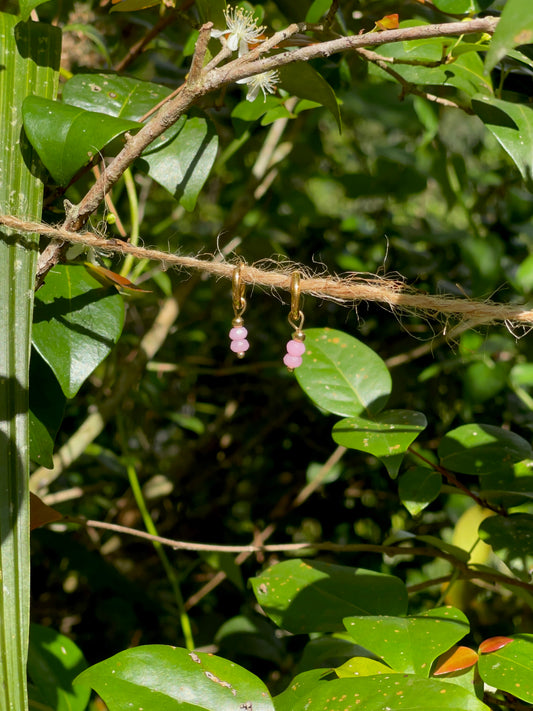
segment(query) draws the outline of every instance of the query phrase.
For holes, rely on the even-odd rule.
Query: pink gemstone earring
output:
[[[249,343],[246,339],[248,333],[243,324],[244,322],[242,316],[246,308],[246,300],[244,296],[245,286],[241,278],[241,274],[243,263],[242,261],[234,268],[232,280],[232,295],[234,315],[232,322],[232,328],[229,333],[230,341],[230,347],[239,359],[244,357],[245,353],[249,348]]]
[[[291,309],[288,318],[289,324],[293,327],[294,331],[292,338],[287,344],[286,348],[287,352],[283,359],[284,363],[291,372],[302,364],[302,357],[306,349],[304,342],[305,336],[302,330],[304,319],[304,315],[300,307],[300,273],[296,271],[291,274]]]

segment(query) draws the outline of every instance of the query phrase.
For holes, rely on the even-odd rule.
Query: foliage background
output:
[[[512,162],[477,117],[409,95],[355,55],[334,56],[315,65],[333,86],[341,104],[343,132],[324,108],[303,111],[288,122],[280,142],[284,156],[264,194],[257,199],[254,167],[271,127],[234,117],[246,108],[242,87],[230,86],[224,96],[207,96],[199,107],[215,124],[221,143],[214,169],[192,212],[187,212],[162,188],[140,173],[113,188],[112,199],[128,233],[139,223],[144,243],[186,254],[219,253],[242,256],[249,264],[272,256],[332,272],[398,273],[420,290],[523,303],[533,288],[532,196]],[[330,433],[333,420],[319,411],[280,364],[289,329],[287,296],[250,289],[246,321],[252,346],[245,361],[235,362],[227,344],[232,313],[229,283],[178,272],[162,272],[158,265],[145,264],[129,275],[151,293],[128,297],[124,334],[115,350],[66,407],[57,445],[67,442],[95,406],[110,396],[119,373],[134,366],[136,346],[157,317],[163,298],[175,292],[181,314],[159,352],[88,451],[42,493],[64,514],[143,527],[127,473],[135,468],[157,533],[180,540],[246,544],[271,522],[277,525],[270,542],[322,540],[379,543],[401,530],[452,538],[455,524],[470,500],[446,491],[418,517],[412,518],[398,500],[396,486],[376,459],[350,450],[332,470],[331,480],[301,506],[291,511],[290,502],[335,449]],[[423,410],[430,423],[419,444],[423,451],[432,450],[446,431],[472,420],[507,427],[529,440],[533,419],[527,388],[517,387],[513,367],[531,361],[531,341],[500,327],[478,328],[447,341],[439,335],[454,324],[428,321],[366,303],[349,308],[305,297],[306,325],[339,328],[364,341],[393,366],[394,391],[389,406]],[[91,664],[130,646],[153,643],[184,644],[175,597],[156,551],[144,541],[74,527],[67,533],[44,529],[33,532],[32,620],[71,635]],[[303,638],[281,636],[260,616],[244,581],[277,557],[257,555],[238,568],[228,557],[168,552],[186,600],[221,568],[229,572],[228,579],[190,609],[195,643],[246,665],[279,692],[300,661]],[[108,4],[51,2],[39,7],[39,19],[73,27],[65,33],[62,66],[70,72],[110,70],[159,18],[158,6],[133,13],[109,12]],[[126,70],[134,76],[175,88],[184,81],[189,65],[192,29],[198,23],[193,3],[182,3],[186,8]],[[533,631],[531,607],[494,589],[476,589],[463,602],[473,625],[473,642],[495,634]],[[349,31],[367,28],[389,12],[437,23],[444,15],[428,4],[361,0],[340,2]],[[448,573],[445,562],[389,559],[371,553],[322,555],[321,559],[395,573],[409,584]],[[511,65],[492,72],[500,97],[527,104],[532,94],[531,70]],[[435,587],[412,596],[411,613],[436,605],[442,591]],[[285,2],[265,2],[265,20],[273,30],[283,26]],[[224,634],[223,625],[239,614],[251,618],[251,630]],[[69,199],[76,203],[94,180],[89,173],[68,190]],[[44,221],[56,222],[63,205],[50,191]],[[102,213],[92,219],[95,226],[116,235]],[[42,388],[48,388],[47,366],[40,363]],[[106,259],[107,266],[119,272],[120,262]]]

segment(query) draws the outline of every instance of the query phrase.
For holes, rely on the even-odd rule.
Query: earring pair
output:
[[[303,332],[304,315],[300,305],[301,294],[300,281],[300,273],[296,271],[291,274],[290,290],[291,294],[291,308],[288,318],[289,323],[294,330],[291,340],[286,345],[286,352],[283,361],[290,373],[302,364],[302,357],[306,349],[304,344],[305,336]],[[248,332],[244,325],[243,315],[247,305],[245,297],[245,287],[242,277],[243,264],[242,260],[234,269],[232,277],[232,300],[234,315],[232,322],[232,328],[229,333],[231,350],[235,353],[238,358],[243,358],[249,347],[249,343],[247,339]]]

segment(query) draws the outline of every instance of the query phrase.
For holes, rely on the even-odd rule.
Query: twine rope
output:
[[[262,286],[291,292],[291,274],[298,270],[302,275],[300,286],[301,293],[346,304],[356,304],[362,301],[373,302],[436,319],[454,317],[460,320],[470,322],[474,325],[504,323],[510,331],[517,326],[533,328],[533,310],[519,305],[498,303],[488,300],[483,301],[446,295],[423,294],[399,279],[383,277],[372,274],[350,273],[339,276],[325,275],[317,276],[311,275],[306,267],[296,264],[284,265],[270,259],[270,268],[242,264],[241,279],[243,283]],[[0,216],[0,224],[19,233],[35,233],[57,240],[101,250],[109,254],[131,255],[137,259],[146,259],[161,262],[165,268],[173,267],[197,270],[219,277],[231,279],[236,265],[226,261],[180,255],[134,245],[112,238],[105,238],[88,231],[79,233],[37,222],[29,222],[13,216]]]

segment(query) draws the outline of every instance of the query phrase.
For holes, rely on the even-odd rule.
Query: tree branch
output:
[[[319,58],[346,51],[355,51],[361,48],[417,39],[436,37],[455,36],[477,33],[493,33],[498,21],[496,17],[486,17],[468,21],[419,26],[346,37],[323,42],[262,58],[261,55],[285,41],[306,26],[294,24],[275,34],[249,53],[221,67],[216,67],[205,73],[200,80],[195,76],[189,78],[183,89],[174,99],[163,106],[157,115],[141,128],[136,134],[131,136],[124,147],[80,202],[69,211],[63,226],[67,230],[76,231],[82,228],[99,205],[110,188],[117,182],[124,172],[156,138],[160,136],[197,102],[200,98],[238,80],[294,63]],[[64,248],[62,244],[53,242],[41,254],[38,262],[36,282],[37,288],[43,283],[46,273],[63,258]]]

